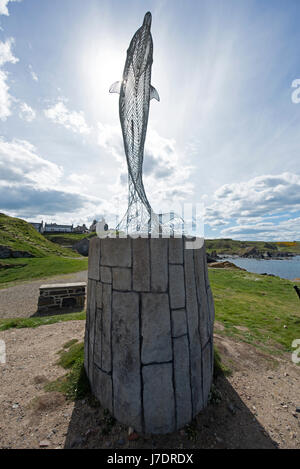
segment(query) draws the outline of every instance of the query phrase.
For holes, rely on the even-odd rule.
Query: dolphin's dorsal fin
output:
[[[154,98],[155,99],[158,101],[160,101],[160,98],[158,93],[156,89],[151,85],[150,86],[150,100]]]
[[[120,81],[116,81],[118,82],[113,83],[110,88],[109,91],[111,93],[116,93],[120,94],[121,84],[122,82]]]

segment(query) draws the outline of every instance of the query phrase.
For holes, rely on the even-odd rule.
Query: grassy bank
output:
[[[219,333],[234,336],[241,340],[255,345],[270,353],[291,352],[292,340],[300,338],[300,302],[293,288],[293,283],[288,280],[239,271],[209,268],[209,277],[213,293],[216,313],[216,320],[223,324],[224,330]]]
[[[47,240],[59,245],[63,247],[66,246],[72,246],[78,242],[85,238],[91,238],[96,236],[96,233],[88,233],[84,234],[72,233],[60,233],[62,234],[56,233],[44,233],[44,236]]]
[[[228,239],[206,239],[205,242],[206,249],[208,253],[215,251],[219,254],[235,255],[239,255],[243,253],[247,249],[255,247],[258,251],[262,253],[271,252],[287,252],[300,255],[300,242],[275,242],[253,241],[243,241]]]
[[[87,314],[83,311],[84,312],[70,313],[60,315],[40,317],[21,318],[9,319],[0,319],[0,331],[4,331],[10,329],[35,328],[40,326],[54,324],[54,323],[70,321],[75,320],[85,320]]]
[[[53,257],[48,257],[25,259],[5,259],[0,262],[2,264],[13,265],[13,268],[0,269],[0,288],[3,287],[12,282],[27,281],[31,279],[46,278],[56,275],[73,273],[87,269],[89,259],[85,258],[80,259],[51,256]]]
[[[15,251],[25,251],[36,257],[61,256],[67,256],[74,257],[74,252],[51,242],[39,233],[28,223],[22,219],[10,217],[0,213],[0,245],[5,246]]]

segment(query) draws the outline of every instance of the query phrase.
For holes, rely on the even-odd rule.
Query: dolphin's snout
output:
[[[143,24],[147,26],[150,30],[152,20],[152,16],[150,12],[147,12],[145,15],[144,19],[144,23]]]

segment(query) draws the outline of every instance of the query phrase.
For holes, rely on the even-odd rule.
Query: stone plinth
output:
[[[90,243],[88,281],[87,316],[85,343],[85,366],[94,395],[121,423],[134,427],[136,431],[148,433],[169,433],[184,426],[206,406],[212,381],[213,367],[213,339],[214,305],[208,278],[205,250],[204,246],[199,249],[186,249],[185,238],[155,239],[105,239],[93,238]]]
[[[83,310],[85,302],[86,292],[86,282],[78,282],[76,283],[54,284],[45,285],[41,285],[39,289],[38,310],[39,313],[47,312],[50,310],[54,310],[56,311],[68,309],[71,311],[82,309]]]

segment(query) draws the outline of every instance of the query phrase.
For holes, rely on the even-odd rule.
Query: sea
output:
[[[231,257],[226,256],[226,260],[233,263],[239,267],[243,268],[250,272],[260,274],[264,273],[271,274],[278,276],[282,278],[292,280],[296,278],[300,278],[300,256],[295,256],[291,258],[287,259],[272,259],[268,260],[247,258]]]

